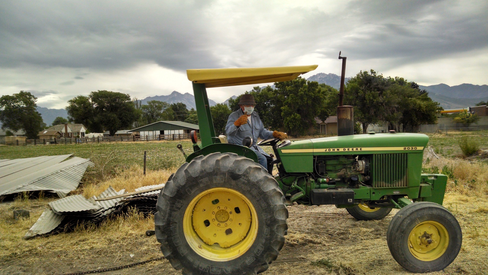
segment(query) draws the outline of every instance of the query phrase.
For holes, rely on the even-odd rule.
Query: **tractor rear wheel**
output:
[[[391,212],[392,208],[383,208],[379,207],[371,208],[366,204],[359,204],[352,207],[346,208],[349,214],[358,220],[380,220],[387,216],[390,212]]]
[[[461,248],[462,242],[462,232],[458,222],[454,216],[446,209],[440,205],[432,202],[418,202],[409,205],[401,209],[393,218],[389,226],[387,234],[387,240],[389,249],[392,255],[397,262],[408,271],[420,273],[438,271],[442,270],[450,264],[457,256]]]
[[[284,197],[275,180],[258,164],[247,158],[227,153],[213,153],[206,156],[200,156],[181,166],[171,179],[167,182],[158,199],[155,217],[155,231],[163,253],[175,269],[183,269],[183,274],[255,274],[266,270],[271,262],[276,259],[285,241],[284,236],[287,230],[286,220],[288,216]]]

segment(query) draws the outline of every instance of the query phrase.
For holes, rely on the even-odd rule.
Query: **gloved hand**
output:
[[[242,125],[247,123],[248,121],[248,116],[245,114],[241,115],[234,123],[234,124],[237,128],[238,127]]]
[[[273,130],[273,137],[281,140],[288,138],[287,134],[283,132],[280,132],[275,130],[274,132]]]

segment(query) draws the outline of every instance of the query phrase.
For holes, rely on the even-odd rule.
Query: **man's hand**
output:
[[[283,132],[275,131],[273,131],[273,137],[278,139],[281,140],[288,138],[287,134]]]
[[[245,114],[241,115],[234,123],[234,124],[237,128],[238,127],[242,125],[247,123],[248,121],[248,116]]]

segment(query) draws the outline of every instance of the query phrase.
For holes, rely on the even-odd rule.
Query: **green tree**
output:
[[[103,126],[100,122],[99,118],[95,116],[95,108],[90,96],[78,96],[68,101],[68,107],[66,107],[68,114],[68,119],[73,122],[83,124],[90,132],[97,133],[104,132]]]
[[[324,94],[322,94],[317,82],[310,82],[300,77],[295,80],[275,83],[276,93],[273,99],[274,103],[272,108],[276,111],[278,107],[281,111],[281,118],[283,122],[283,126],[285,131],[292,135],[299,135],[303,134],[309,129],[316,126],[316,122],[315,119],[324,107],[326,102]]]
[[[90,93],[89,97],[79,96],[69,101],[69,105],[67,109],[69,115],[75,122],[84,124],[90,132],[102,132],[106,130],[110,131],[110,135],[114,135],[117,130],[132,127],[133,122],[137,121],[140,113],[136,109],[135,105],[131,100],[129,95],[121,93],[102,90]]]
[[[211,106],[210,109],[214,125],[214,128],[217,135],[221,134],[225,134],[225,128],[227,121],[228,118],[231,113],[231,111],[227,105],[222,103],[221,103],[214,106]]]
[[[185,122],[194,124],[198,124],[198,117],[197,112],[196,110],[192,108],[193,109],[189,110],[189,114],[185,121]]]
[[[485,103],[485,101],[480,101],[480,102],[475,105],[478,106],[488,105],[488,99]]]
[[[453,121],[457,123],[461,123],[465,126],[469,127],[472,123],[476,123],[480,118],[475,114],[471,113],[466,110],[462,110],[464,111],[458,113],[453,119]]]
[[[170,105],[170,108],[173,110],[174,114],[174,120],[181,121],[185,121],[189,114],[189,112],[185,104],[180,102],[176,103],[174,103]]]
[[[389,114],[388,108],[398,103],[396,98],[391,97],[391,93],[387,91],[388,84],[388,80],[381,75],[378,75],[374,70],[370,70],[370,72],[362,71],[348,81],[345,91],[344,102],[346,104],[354,106],[354,116],[356,121],[360,121],[365,132],[369,124],[374,124],[380,121],[386,121]]]
[[[166,102],[165,102],[153,100],[148,102],[147,101],[147,105],[143,105],[141,106],[142,116],[142,121],[146,124],[148,124],[163,120],[164,120],[165,117],[163,112],[171,106]]]
[[[412,89],[410,96],[408,94],[404,96],[402,103],[403,108],[402,113],[402,117],[399,122],[403,125],[404,130],[409,131],[416,131],[421,124],[433,124],[437,122],[437,113],[443,109],[438,102],[433,101],[428,95],[427,91],[421,90],[415,82],[411,82],[410,85]]]
[[[65,118],[61,117],[56,117],[54,121],[52,122],[52,126],[58,125],[61,124],[67,124],[68,122],[69,121]]]
[[[11,95],[5,95],[0,98],[0,120],[2,123],[2,129],[9,129],[16,131],[23,129],[25,131],[27,138],[32,139],[37,138],[38,133],[43,129],[45,125],[40,114],[36,109],[37,105],[36,104],[37,98],[29,92],[20,91],[20,93]]]
[[[383,121],[387,122],[390,129],[398,130],[400,125],[403,124],[404,128],[411,131],[415,129],[422,124],[436,122],[436,114],[441,108],[437,102],[432,101],[425,90],[420,90],[418,85],[413,82],[409,82],[403,78],[399,77],[392,78],[388,77],[386,78],[372,70],[368,73],[362,71],[350,80],[346,86],[345,97],[345,102],[350,105],[354,106],[355,121],[361,121],[364,133],[369,124],[373,124]]]

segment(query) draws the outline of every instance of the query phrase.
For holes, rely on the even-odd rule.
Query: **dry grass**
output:
[[[452,159],[441,157],[438,159],[434,158],[430,160],[424,165],[424,169],[428,172],[437,172],[445,174],[449,177],[448,186],[448,191],[454,191],[464,195],[479,196],[488,196],[488,164],[476,160]]]
[[[98,195],[111,186],[118,191],[124,188],[127,192],[131,192],[138,188],[144,186],[160,184],[166,182],[168,178],[176,169],[172,170],[165,170],[147,171],[145,176],[143,173],[143,168],[139,166],[131,166],[130,168],[117,172],[117,176],[116,176],[105,181],[94,184],[85,184],[81,190],[83,195],[87,198],[89,198],[95,195]]]

